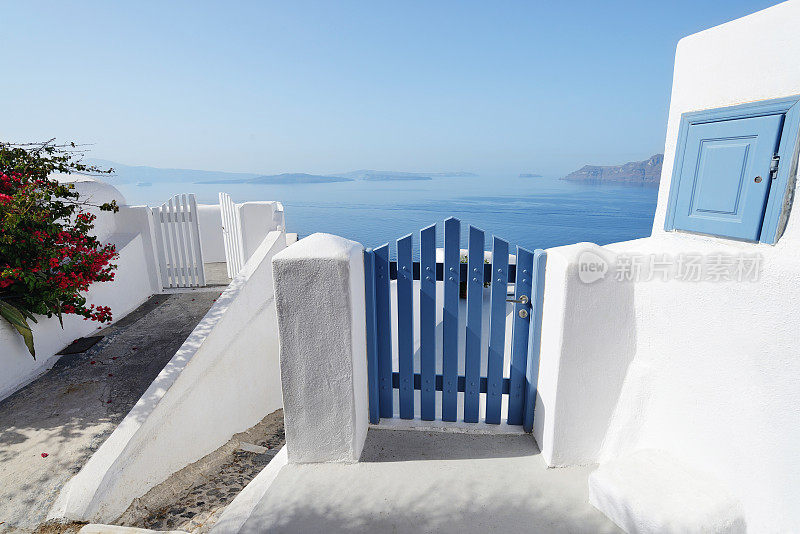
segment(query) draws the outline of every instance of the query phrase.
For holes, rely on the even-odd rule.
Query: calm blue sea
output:
[[[602,244],[650,236],[657,195],[656,187],[597,185],[568,182],[552,178],[522,178],[503,176],[480,176],[476,177],[436,178],[430,181],[394,181],[380,182],[360,181],[319,184],[257,185],[246,184],[210,185],[175,183],[159,183],[146,187],[127,184],[118,186],[130,204],[160,204],[176,193],[195,192],[200,203],[217,203],[217,192],[229,192],[236,202],[251,200],[278,200],[284,204],[288,230],[306,236],[315,232],[327,232],[358,241],[370,248],[393,241],[409,233],[416,232],[430,224],[439,223],[439,238],[441,246],[441,222],[452,215],[462,220],[462,246],[466,247],[467,224],[471,224],[530,250],[586,241]]]

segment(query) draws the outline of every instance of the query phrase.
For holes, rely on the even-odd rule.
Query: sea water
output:
[[[117,185],[129,204],[159,205],[177,193],[196,193],[198,203],[217,204],[219,191],[229,192],[235,202],[258,200],[276,200],[284,203],[287,231],[297,233],[302,237],[317,232],[326,232],[357,241],[370,248],[389,242],[394,256],[394,241],[410,233],[415,233],[414,242],[418,245],[418,230],[431,224],[438,223],[437,235],[440,247],[442,242],[442,221],[451,215],[462,221],[462,248],[467,246],[468,224],[487,231],[486,249],[491,249],[491,234],[528,249],[545,248],[585,241],[604,244],[650,236],[656,203],[657,187],[590,184],[560,180],[554,177],[522,178],[507,176],[478,176],[406,181],[358,181],[312,184],[225,184],[155,183],[151,186]]]

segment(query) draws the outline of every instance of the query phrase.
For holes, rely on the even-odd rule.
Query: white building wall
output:
[[[627,284],[607,281],[586,285],[577,278],[578,246],[553,248],[548,253],[542,356],[536,419],[537,438],[550,465],[603,462],[643,449],[661,449],[722,482],[743,504],[750,532],[794,532],[800,530],[800,454],[796,453],[800,436],[800,336],[796,335],[800,312],[800,221],[795,213],[790,215],[784,236],[773,246],[677,233],[665,233],[663,228],[681,113],[800,94],[800,39],[796,30],[800,19],[800,2],[791,1],[683,39],[678,45],[661,185],[652,238],[602,247],[609,254],[721,254],[760,253],[764,267],[759,282],[719,282],[643,281]]]

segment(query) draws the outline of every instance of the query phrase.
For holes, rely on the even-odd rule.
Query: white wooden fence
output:
[[[233,278],[241,270],[245,263],[243,238],[241,228],[241,221],[239,211],[233,202],[229,194],[220,191],[219,196],[219,201],[221,214],[223,235],[228,277]]]
[[[196,199],[194,194],[180,194],[158,207],[151,208],[152,225],[162,284],[163,288],[197,287],[205,285],[205,279],[200,241]]]

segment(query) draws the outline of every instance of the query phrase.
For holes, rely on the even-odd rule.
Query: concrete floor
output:
[[[207,286],[217,287],[218,286],[227,286],[231,281],[227,274],[227,262],[210,262],[208,263],[204,263],[204,274]]]
[[[63,484],[77,472],[117,426],[208,310],[219,292],[197,292],[154,296],[136,310],[98,333],[106,337],[84,353],[62,356],[50,371],[0,403],[0,532],[31,532],[43,521]]]
[[[465,533],[475,532],[604,533],[621,531],[588,503],[587,478],[593,467],[550,469],[546,467],[530,435],[491,436],[432,432],[383,430],[370,428],[361,463],[288,465],[283,468],[240,532],[253,533],[269,532],[280,533],[391,532],[395,533],[442,532]]]

